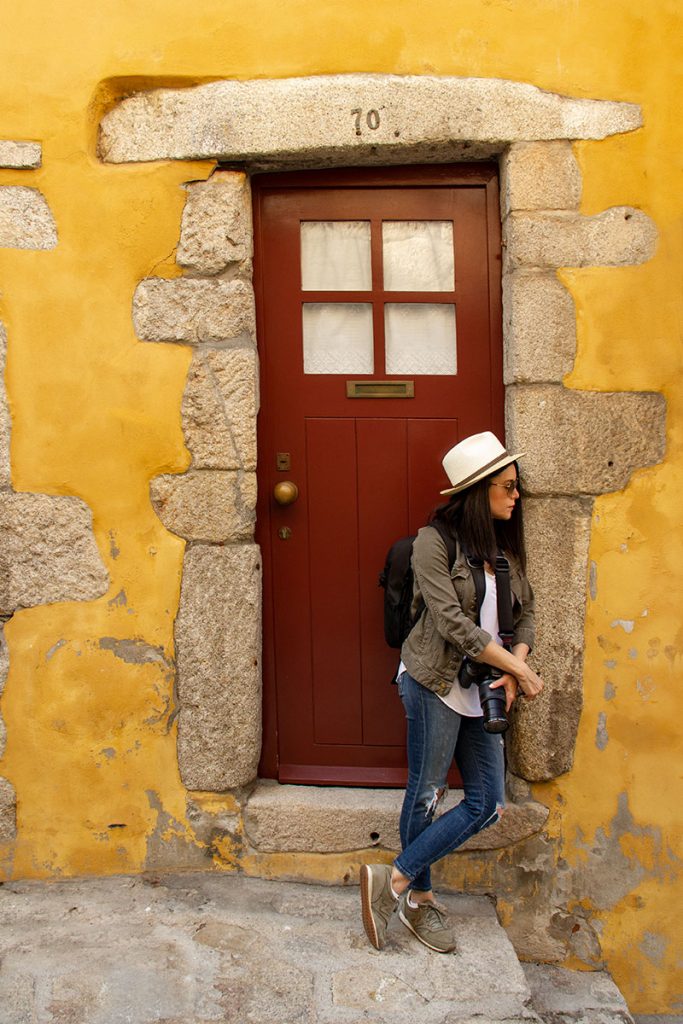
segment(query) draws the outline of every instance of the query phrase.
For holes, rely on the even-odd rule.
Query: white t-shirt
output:
[[[482,713],[477,684],[473,684],[468,688],[461,687],[457,677],[450,691],[444,698],[438,695],[443,702],[453,710],[466,717],[481,717]],[[497,591],[495,575],[485,571],[485,592],[480,612],[480,626],[491,635],[496,642],[502,644],[499,635],[497,603]],[[398,676],[406,669],[402,661],[399,667]]]

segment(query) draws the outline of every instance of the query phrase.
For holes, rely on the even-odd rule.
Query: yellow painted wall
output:
[[[534,792],[551,807],[561,855],[573,870],[584,909],[600,927],[603,957],[636,1012],[681,1012],[682,825],[680,783],[681,656],[683,439],[681,313],[683,121],[678,110],[683,83],[680,4],[675,0],[377,0],[372,5],[356,0],[133,1],[27,0],[6,12],[0,43],[0,138],[35,139],[43,143],[43,169],[0,172],[0,182],[41,188],[56,218],[60,244],[51,252],[0,251],[0,316],[10,338],[6,379],[11,405],[13,486],[18,490],[79,495],[93,510],[96,536],[113,582],[102,600],[37,608],[16,614],[6,628],[12,663],[1,707],[10,738],[0,770],[17,788],[19,838],[5,869],[18,877],[141,870],[154,830],[166,841],[192,842],[176,760],[174,731],[166,729],[172,681],[164,663],[131,664],[98,645],[100,636],[140,638],[171,656],[183,543],[165,531],[148,504],[148,478],[187,467],[178,410],[191,353],[182,346],[137,344],[129,316],[134,287],[147,274],[173,275],[185,181],[208,175],[209,164],[102,166],[94,156],[95,119],[108,98],[100,83],[116,77],[150,85],[228,77],[252,78],[362,71],[511,78],[571,96],[631,101],[642,105],[646,126],[637,133],[576,147],[584,177],[583,213],[629,204],[647,211],[661,236],[656,258],[643,268],[573,270],[562,274],[577,303],[578,357],[567,385],[596,390],[662,390],[668,402],[667,452],[663,465],[637,474],[624,492],[597,500],[591,546],[597,583],[586,621],[585,704],[573,773]],[[634,889],[605,882],[613,864],[640,879]],[[314,877],[336,877],[339,858],[315,858]],[[288,859],[271,858],[264,870],[291,873]],[[595,733],[602,713],[609,742],[598,750]],[[227,849],[216,855],[226,868],[234,867],[236,852]]]

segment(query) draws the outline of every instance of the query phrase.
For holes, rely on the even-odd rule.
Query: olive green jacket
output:
[[[430,526],[419,530],[413,546],[412,563],[414,579],[412,614],[416,614],[423,598],[425,608],[401,648],[401,658],[411,676],[427,688],[445,697],[452,687],[465,655],[474,660],[492,639],[491,635],[476,624],[477,610],[475,582],[464,553],[458,543],[455,561],[450,572],[446,547],[438,531]],[[534,639],[534,598],[530,584],[522,572],[518,560],[510,557],[510,583],[513,604],[514,644],[525,643],[531,649]]]

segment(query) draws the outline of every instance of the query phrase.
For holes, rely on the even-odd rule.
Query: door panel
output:
[[[446,482],[439,460],[459,438],[485,428],[502,432],[500,324],[499,232],[494,169],[481,166],[385,172],[340,172],[311,176],[267,176],[255,181],[257,299],[263,399],[259,421],[259,475],[258,538],[264,554],[264,752],[260,773],[287,781],[401,786],[405,780],[405,723],[400,701],[389,683],[398,657],[384,645],[382,596],[376,581],[390,543],[423,525]],[[378,383],[409,380],[414,397],[348,397],[353,382]],[[286,478],[298,484],[299,499],[282,507],[273,498],[273,487]]]
[[[308,506],[310,569],[312,688],[314,707],[314,744],[361,744],[363,740],[361,724],[357,710],[362,699],[360,664],[360,617],[357,568],[359,560],[355,423],[352,419],[307,420]],[[338,571],[342,565],[349,571]]]

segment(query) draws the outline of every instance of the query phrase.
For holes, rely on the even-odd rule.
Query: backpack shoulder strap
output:
[[[445,545],[447,552],[449,569],[452,569],[457,556],[457,543],[452,533],[445,523],[439,520],[435,520],[427,524],[439,533]]]
[[[480,625],[480,613],[485,594],[485,578],[483,562],[479,559],[467,555],[468,565],[472,573],[476,592],[477,625]],[[452,569],[457,556],[457,543],[454,536],[444,522],[436,520],[429,524],[441,535],[447,550],[449,568]]]
[[[481,610],[485,595],[486,587],[484,564],[482,560],[468,555],[467,558],[468,565],[472,573],[476,595],[477,619],[476,618],[477,625],[481,626]]]

